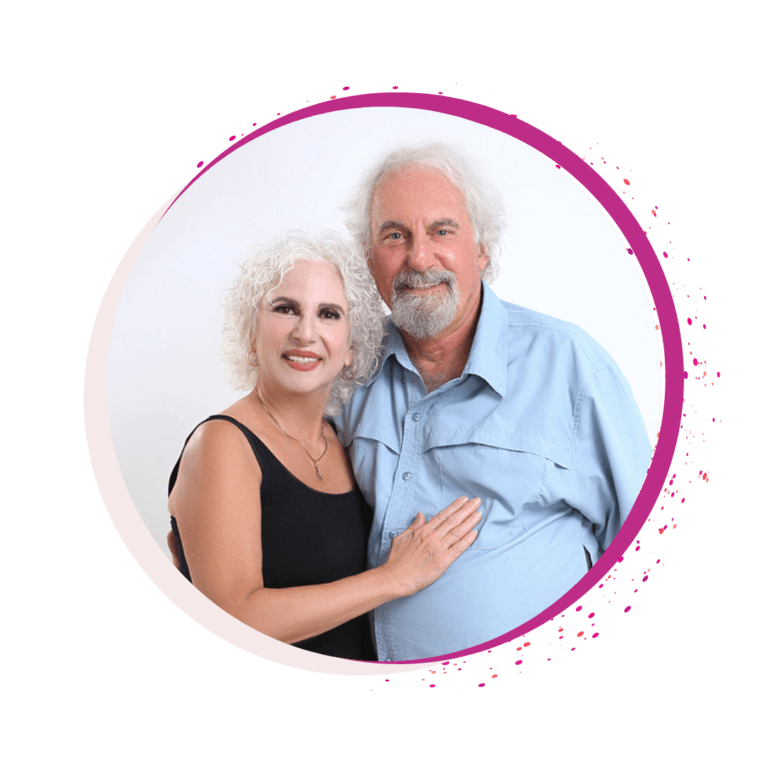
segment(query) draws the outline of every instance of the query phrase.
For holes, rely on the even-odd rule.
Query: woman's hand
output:
[[[380,568],[389,573],[396,584],[400,596],[412,595],[428,586],[438,579],[458,556],[468,548],[477,537],[477,531],[473,530],[481,518],[479,498],[470,500],[461,496],[427,522],[420,511],[411,525],[394,539],[388,559]]]

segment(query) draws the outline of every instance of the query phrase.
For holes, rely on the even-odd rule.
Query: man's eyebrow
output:
[[[454,220],[449,218],[444,218],[436,221],[431,224],[430,229],[437,229],[448,226],[448,227],[457,228],[460,226],[458,222]]]
[[[394,220],[390,220],[382,223],[377,231],[380,233],[390,230],[395,229],[407,229],[406,225],[401,221]]]

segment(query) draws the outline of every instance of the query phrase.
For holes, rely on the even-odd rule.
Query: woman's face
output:
[[[345,365],[351,364],[352,358],[347,304],[340,275],[335,268],[323,261],[302,261],[297,262],[273,291],[261,301],[253,344],[258,360],[260,381],[264,387],[275,387],[298,393],[308,393],[324,389],[329,393],[332,382]]]

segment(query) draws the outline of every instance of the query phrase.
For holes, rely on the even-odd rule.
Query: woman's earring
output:
[[[352,381],[355,376],[355,369],[353,365],[345,365],[341,373],[341,378],[345,381]]]
[[[249,365],[255,368],[258,367],[258,358],[255,352],[250,351],[247,358]]]

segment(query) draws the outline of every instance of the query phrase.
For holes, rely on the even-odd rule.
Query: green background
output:
[[[757,30],[765,25],[738,3],[716,11],[658,3],[549,6],[539,11],[481,3],[432,6],[335,4],[277,10],[238,3],[210,5],[135,2],[118,9],[98,4],[42,5],[8,14],[4,58],[8,86],[5,152],[6,227],[6,348],[18,375],[9,377],[9,500],[6,521],[7,697],[12,703],[10,749],[31,766],[66,755],[83,764],[231,763],[236,760],[327,761],[384,764],[405,758],[470,760],[542,758],[543,762],[694,761],[709,765],[755,755],[759,712],[750,702],[761,658],[757,627],[762,597],[750,591],[758,532],[749,514],[765,509],[745,489],[759,462],[759,437],[750,433],[746,378],[761,382],[761,345],[751,348],[758,320],[743,283],[759,282],[762,243],[751,222],[761,215]],[[147,580],[115,534],[90,472],[80,413],[82,371],[94,314],[115,266],[137,232],[163,202],[227,145],[227,137],[340,91],[348,84],[353,92],[389,90],[443,92],[513,112],[579,151],[597,141],[609,164],[630,168],[642,224],[671,220],[676,259],[672,280],[703,287],[709,301],[696,307],[709,328],[684,337],[723,377],[697,400],[723,424],[691,426],[709,432],[696,454],[712,481],[688,483],[677,531],[664,533],[665,563],[631,600],[633,612],[601,611],[598,638],[571,652],[545,653],[534,642],[521,668],[513,667],[514,648],[472,658],[428,688],[420,673],[384,678],[330,678],[283,668],[247,655],[210,635],[179,611]]]

